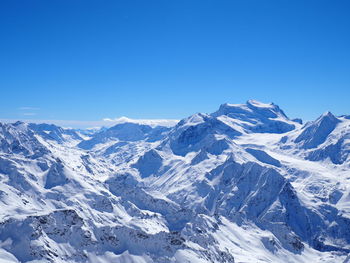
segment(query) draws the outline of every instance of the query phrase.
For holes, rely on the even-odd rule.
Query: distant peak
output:
[[[16,122],[12,124],[12,125],[18,129],[18,128],[25,129],[26,129],[28,124],[22,121],[16,121]]]
[[[119,118],[114,119],[106,118],[102,120],[108,122],[111,124],[115,125],[119,124],[130,123],[144,125],[152,126],[153,127],[157,126],[172,127],[176,125],[179,121],[178,120],[170,119],[132,119],[124,116]]]
[[[12,123],[16,126],[26,124],[22,121],[19,120],[14,123]]]

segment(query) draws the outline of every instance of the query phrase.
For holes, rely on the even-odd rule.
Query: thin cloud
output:
[[[25,116],[31,116],[38,115],[36,113],[32,112],[23,112],[25,113],[21,113]]]
[[[36,107],[20,107],[17,109],[22,110],[40,110],[40,108]]]

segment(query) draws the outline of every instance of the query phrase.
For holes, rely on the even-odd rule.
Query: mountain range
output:
[[[90,131],[64,128],[51,124],[20,123],[0,123],[0,262],[143,262],[244,262],[248,263],[263,262],[329,262],[350,263],[350,115],[335,116],[328,111],[315,120],[303,124],[301,119],[291,119],[275,104],[250,100],[243,104],[223,104],[212,114],[197,113],[170,125],[134,121],[126,118],[113,127]]]

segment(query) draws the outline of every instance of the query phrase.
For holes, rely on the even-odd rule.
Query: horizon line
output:
[[[85,129],[93,128],[110,127],[122,123],[136,123],[148,125],[153,126],[160,126],[171,127],[176,125],[180,121],[177,119],[133,119],[125,117],[122,117],[113,119],[109,118],[104,118],[100,120],[85,121],[79,120],[65,120],[31,119],[0,119],[0,122],[7,123],[14,123],[20,121],[25,123],[46,124],[53,124],[64,128]]]

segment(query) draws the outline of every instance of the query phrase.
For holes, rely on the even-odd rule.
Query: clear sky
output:
[[[337,114],[350,114],[350,1],[327,0],[246,0],[234,1],[207,0],[111,1],[66,0],[40,1],[13,0],[0,2],[0,88],[1,92],[0,119],[80,120],[85,121],[124,116],[132,118],[160,118],[179,119],[196,112],[213,112],[223,103],[243,103],[249,99],[276,103],[291,117],[299,117],[310,120],[329,110]]]

